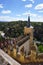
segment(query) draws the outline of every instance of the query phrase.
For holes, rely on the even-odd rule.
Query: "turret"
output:
[[[28,16],[27,27],[30,27],[30,16]]]

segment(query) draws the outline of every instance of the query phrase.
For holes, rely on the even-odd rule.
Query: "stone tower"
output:
[[[33,28],[30,24],[30,16],[28,16],[27,26],[25,27],[24,28],[24,35],[29,35],[30,39],[29,40],[29,49],[30,51],[32,44],[33,46]]]

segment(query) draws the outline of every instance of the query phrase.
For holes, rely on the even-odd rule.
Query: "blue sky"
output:
[[[22,20],[27,20],[28,16],[29,14],[30,16],[30,20],[33,21],[39,21],[43,22],[43,0],[0,0],[0,21],[9,21]]]

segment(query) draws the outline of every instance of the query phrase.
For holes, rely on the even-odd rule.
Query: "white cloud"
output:
[[[3,4],[0,4],[0,8],[3,8]]]
[[[18,14],[16,16],[20,17],[22,15]]]
[[[25,8],[31,8],[32,6],[32,4],[29,4],[25,5]]]
[[[38,10],[43,9],[43,3],[41,4],[39,4],[35,6],[35,9]]]
[[[21,0],[25,2],[27,0]]]
[[[15,19],[14,17],[6,16],[0,16],[0,21],[14,21]],[[17,20],[18,19],[16,19],[16,20]]]
[[[10,20],[9,16],[0,16],[0,21],[8,21],[9,18]]]
[[[29,15],[35,17],[38,15],[34,13],[31,13],[30,11],[28,12],[23,13],[23,15],[27,15],[28,16]]]
[[[30,15],[30,10],[25,12],[21,15],[26,15],[26,16]]]
[[[41,13],[43,12],[43,11],[37,11]]]
[[[37,22],[43,22],[43,16],[41,16],[35,13],[33,13],[29,11],[22,14],[22,15],[26,16],[30,15],[30,20],[34,22],[34,21]],[[26,18],[26,20],[27,20],[27,19]]]
[[[33,3],[34,3],[34,0],[29,0]]]
[[[4,10],[0,13],[4,14],[8,14],[12,12],[9,10]]]
[[[34,3],[34,0],[22,0],[23,2],[28,1],[32,1],[30,2]]]
[[[38,14],[31,13],[30,16],[36,17],[37,15]]]
[[[28,16],[27,18],[19,17],[21,18],[18,17],[14,18],[16,17],[4,16],[0,16],[0,21],[13,21],[24,20],[22,21],[27,20]],[[43,16],[41,16],[37,15],[37,18],[35,14],[33,14],[30,16],[30,20],[33,21],[39,22],[43,22]],[[33,15],[33,16],[32,17],[32,15]]]
[[[26,12],[21,15],[27,15],[27,16],[31,14],[28,12]]]
[[[31,21],[39,22],[43,22],[43,16],[39,15],[36,16],[38,17],[31,17]]]
[[[20,18],[18,17],[14,18],[16,17],[4,16],[0,16],[0,21],[13,21],[24,20],[22,21],[26,20],[22,17]]]

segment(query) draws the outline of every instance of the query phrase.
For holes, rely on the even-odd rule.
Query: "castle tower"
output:
[[[24,35],[29,35],[30,39],[29,40],[29,49],[31,49],[31,47],[33,44],[33,28],[30,24],[30,16],[28,16],[27,26],[25,27],[24,28]]]

